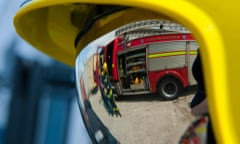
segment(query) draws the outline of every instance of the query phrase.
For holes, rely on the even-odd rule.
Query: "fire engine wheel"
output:
[[[183,87],[179,80],[173,77],[167,77],[163,79],[158,83],[157,90],[158,94],[163,98],[166,100],[171,100],[175,99],[179,96],[183,89]]]

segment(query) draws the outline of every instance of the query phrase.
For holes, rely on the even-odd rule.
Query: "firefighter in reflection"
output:
[[[105,107],[109,114],[110,113],[112,115],[120,116],[121,118],[121,114],[118,107],[116,103],[115,97],[113,95],[113,91],[111,81],[110,83],[110,79],[109,77],[107,64],[108,63],[104,62],[102,68],[100,81],[101,85],[100,86],[101,94],[104,104]]]

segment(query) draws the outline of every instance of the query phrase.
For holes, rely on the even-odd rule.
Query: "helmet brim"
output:
[[[66,0],[58,1],[42,1],[31,1],[22,6],[16,14],[14,18],[14,25],[18,34],[25,40],[29,43],[34,47],[52,57],[66,64],[73,66],[77,54],[88,44],[102,35],[107,33],[125,24],[132,22],[146,19],[161,18],[159,14],[149,11],[137,8],[128,8],[124,9],[126,6],[117,6],[109,5],[97,2],[90,5],[85,2],[84,3],[73,1]],[[81,32],[85,33],[76,41],[76,38]],[[121,8],[117,11],[113,11],[115,8]],[[93,24],[89,28],[88,26],[89,22]],[[102,17],[96,19],[99,15],[103,15]],[[113,10],[112,14],[108,12]],[[108,13],[107,16],[102,14]],[[101,11],[99,12],[100,7]],[[75,42],[77,45],[74,45]]]

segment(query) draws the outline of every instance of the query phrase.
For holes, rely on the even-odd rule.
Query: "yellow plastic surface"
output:
[[[90,41],[94,39],[98,36],[96,29],[105,28],[100,33],[110,30],[116,26],[119,26],[117,19],[117,15],[99,21],[98,26],[94,25],[92,31],[88,32],[78,45],[79,49],[78,51],[74,49],[73,42],[75,37],[79,29],[69,24],[69,12],[73,6],[69,6],[67,3],[111,4],[116,5],[122,5],[140,8],[154,12],[141,11],[141,12],[131,14],[138,17],[147,13],[147,17],[155,16],[157,12],[161,16],[165,16],[182,24],[191,30],[200,45],[203,56],[205,79],[207,87],[207,92],[214,131],[219,144],[238,144],[240,141],[240,116],[239,112],[240,108],[240,95],[238,91],[240,79],[239,73],[240,51],[238,44],[240,40],[239,34],[240,30],[238,27],[240,24],[239,16],[240,12],[240,1],[236,0],[221,1],[217,0],[154,0],[156,1],[148,0],[82,0],[35,0],[22,7],[17,13],[14,19],[14,24],[19,35],[35,47],[53,57],[65,63],[72,65],[76,56],[77,52]],[[111,18],[113,22],[109,28],[104,27],[103,23],[111,22]],[[127,11],[124,15],[132,15]],[[124,22],[129,22],[129,19]],[[53,6],[57,4],[58,6]],[[138,19],[130,18],[136,20]]]

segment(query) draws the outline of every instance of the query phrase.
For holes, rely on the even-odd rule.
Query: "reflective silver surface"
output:
[[[169,144],[177,143],[182,134],[193,119],[188,105],[191,100],[195,90],[193,86],[196,84],[191,75],[191,69],[192,63],[196,55],[197,43],[191,36],[191,33],[186,29],[182,29],[179,24],[171,25],[170,21],[164,22],[157,27],[153,24],[147,28],[143,29],[134,29],[127,31],[128,37],[121,35],[123,32],[118,29],[116,38],[114,32],[91,44],[82,51],[77,58],[76,65],[76,78],[81,112],[91,137],[98,143],[144,144],[148,143]],[[120,29],[125,30],[127,26]],[[141,25],[140,21],[137,26]]]

